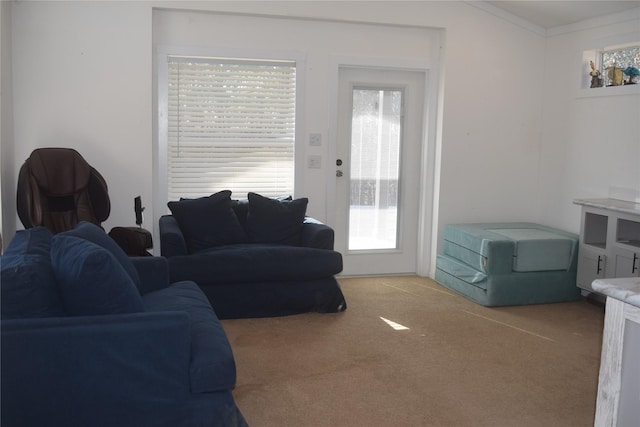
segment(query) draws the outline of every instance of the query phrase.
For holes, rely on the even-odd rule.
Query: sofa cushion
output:
[[[130,277],[136,286],[140,286],[140,279],[136,269],[131,260],[120,246],[99,227],[92,223],[84,221],[77,224],[74,229],[59,234],[63,235],[74,236],[91,242],[103,248],[113,255],[117,261]]]
[[[177,221],[184,236],[189,252],[194,253],[211,247],[229,244],[246,242],[248,239],[232,208],[231,191],[225,190],[211,195],[211,196],[194,199],[185,199],[169,202],[168,206]]]
[[[248,235],[252,242],[261,243],[274,243],[288,245],[298,245],[300,238],[300,232],[306,213],[308,201],[307,197],[293,200],[271,199],[251,192],[247,194],[249,203],[246,225]]]
[[[199,287],[191,281],[181,281],[173,284],[167,288],[144,295],[143,300],[147,312],[170,311],[188,311],[191,321],[191,357],[190,372],[191,392],[196,393],[233,389],[236,379],[236,370],[231,348],[224,330],[212,308],[207,298]]]
[[[144,311],[141,296],[131,278],[112,254],[107,250],[96,244],[78,237],[62,233],[53,237],[51,245],[51,258],[54,271],[58,282],[63,303],[68,315],[97,315],[119,313],[132,313]]]
[[[232,208],[241,226],[246,230],[246,221],[248,213],[248,202],[247,198],[242,200],[232,200]]]
[[[513,241],[515,246],[513,260],[513,270],[518,272],[541,271],[570,270],[575,243],[575,241],[557,233],[548,230],[531,227],[524,227],[520,228],[497,228],[488,230],[505,237]]]
[[[321,279],[335,275],[343,269],[342,258],[340,253],[330,250],[274,244],[249,243],[212,248],[197,254],[182,256],[176,256],[168,258],[171,281],[192,280],[199,284],[223,284],[274,281],[297,281]]]
[[[1,258],[1,275],[0,279],[1,299],[1,313],[3,319],[64,316],[65,312],[59,293],[50,259],[49,252],[52,235],[46,227],[36,227],[26,230],[18,231],[10,243],[5,253]]]

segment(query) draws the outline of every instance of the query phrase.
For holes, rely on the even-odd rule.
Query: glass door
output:
[[[409,71],[385,70],[346,67],[340,69],[336,173],[336,249],[343,254],[344,264],[343,275],[416,273],[416,262],[419,174],[423,129],[424,73]]]

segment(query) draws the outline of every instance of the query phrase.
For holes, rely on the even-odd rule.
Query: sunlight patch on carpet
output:
[[[390,326],[395,330],[408,330],[409,328],[400,324],[387,319],[383,317],[380,317],[381,321],[382,320]]]

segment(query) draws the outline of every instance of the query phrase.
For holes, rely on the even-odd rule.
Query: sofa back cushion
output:
[[[1,258],[1,275],[0,279],[1,299],[1,313],[3,319],[65,316],[65,311],[59,293],[49,254],[52,234],[46,227],[35,227],[30,229],[18,231],[10,243],[5,253]]]
[[[116,259],[112,253],[100,246],[90,241],[74,236],[62,233],[53,237],[51,245],[51,258],[54,272],[58,282],[61,296],[65,309],[69,315],[99,315],[119,313],[132,313],[145,311],[139,291],[130,276]]]
[[[300,239],[300,232],[305,218],[308,198],[303,198],[292,200],[272,199],[250,192],[248,195],[248,211],[246,223],[247,232],[252,242],[257,243],[273,243],[298,246]]]
[[[248,214],[249,208],[249,199],[232,199],[232,208],[239,222],[246,232],[246,222]],[[292,196],[288,195],[274,197],[273,199],[280,201],[292,201]]]
[[[232,200],[232,208],[240,224],[246,233],[246,221],[248,213],[248,199],[243,199],[241,200]]]
[[[240,224],[232,207],[231,191],[225,190],[211,195],[211,196],[194,199],[185,199],[169,202],[168,206],[176,220],[184,236],[189,253],[195,253],[213,247],[227,244],[244,243],[248,241],[247,235]]]
[[[109,236],[101,228],[94,224],[89,222],[81,222],[73,229],[59,234],[69,236],[74,236],[91,242],[111,253],[120,266],[124,269],[136,286],[139,287],[141,282],[137,271],[131,260],[121,247]]]

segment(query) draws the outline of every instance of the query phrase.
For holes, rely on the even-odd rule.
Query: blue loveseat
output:
[[[83,221],[73,230],[52,236],[46,228],[38,227],[18,232],[1,258],[2,323],[1,328],[1,424],[6,427],[79,426],[132,426],[242,426],[246,424],[232,397],[236,374],[232,351],[223,328],[203,293],[195,283],[186,281],[169,284],[167,260],[160,257],[129,258],[99,227]]]
[[[159,221],[161,252],[168,259],[171,281],[191,280],[197,283],[208,297],[220,319],[281,316],[309,312],[338,312],[347,309],[346,301],[334,275],[342,271],[342,255],[333,250],[334,236],[333,229],[306,215],[307,199],[267,198],[255,193],[249,193],[247,200],[231,200],[231,191],[225,190],[206,197],[168,202],[172,214],[162,216]]]

